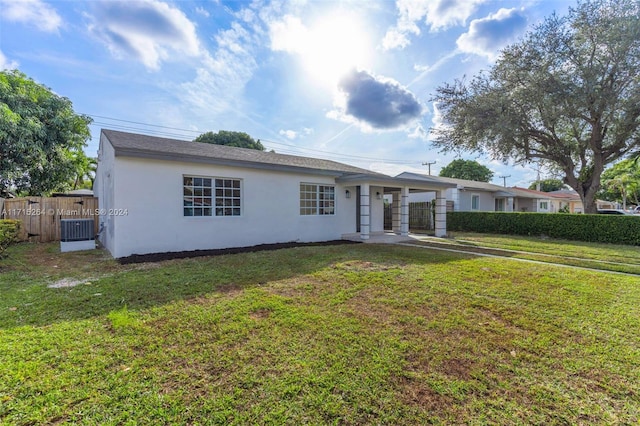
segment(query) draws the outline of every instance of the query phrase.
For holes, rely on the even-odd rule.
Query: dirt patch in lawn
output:
[[[299,243],[295,242],[268,244],[264,244],[246,247],[240,247],[223,249],[201,250],[156,253],[140,255],[136,254],[118,259],[119,264],[125,264],[151,262],[157,262],[166,260],[190,258],[199,257],[246,253],[299,247],[324,246],[351,244],[362,244],[359,242],[344,240],[331,240],[331,241],[307,243]]]
[[[47,286],[49,288],[69,288],[84,284],[91,285],[91,278],[80,280],[76,280],[69,278],[64,278],[52,283]]]

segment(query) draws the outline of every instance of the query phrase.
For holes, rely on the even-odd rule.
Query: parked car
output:
[[[622,215],[632,215],[632,213],[630,213],[624,210],[620,209],[602,209],[597,211],[598,214],[603,214]]]
[[[636,206],[635,208],[630,211],[635,214],[640,214],[640,206]]]

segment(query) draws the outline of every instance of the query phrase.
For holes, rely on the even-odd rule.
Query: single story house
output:
[[[554,197],[548,193],[525,188],[513,187],[508,188],[514,194],[513,203],[513,211],[524,212],[530,212],[551,213],[558,212],[558,207],[556,203],[554,203]]]
[[[551,212],[550,196],[546,193],[514,187],[506,187],[490,183],[459,179],[405,172],[396,177],[403,178],[420,179],[436,183],[446,183],[456,185],[445,192],[446,200],[452,202],[454,211],[506,211]],[[433,193],[410,194],[410,202],[417,202],[432,201],[434,197]]]
[[[101,133],[94,193],[98,197],[101,229],[99,240],[115,258],[139,254],[228,248],[287,242],[319,242],[357,236],[365,241],[375,234],[384,232],[384,194],[391,194],[393,202],[393,231],[401,235],[408,235],[408,202],[410,193],[427,192],[436,193],[436,236],[446,236],[446,208],[445,191],[456,186],[450,183],[403,177],[393,177],[334,161],[194,142],[103,129]]]
[[[405,178],[422,180],[426,182],[452,185],[452,187],[446,190],[445,195],[447,200],[453,202],[453,211],[512,211],[514,194],[508,188],[490,183],[420,174],[409,172],[403,172],[396,177],[401,178]],[[423,193],[411,194],[410,198],[410,202],[430,202],[435,198],[435,194]]]

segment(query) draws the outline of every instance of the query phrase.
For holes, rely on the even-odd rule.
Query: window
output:
[[[548,205],[548,201],[541,201],[539,204],[539,210],[541,211],[545,211],[549,209]]]
[[[479,210],[480,198],[480,196],[478,195],[472,195],[471,200],[471,209],[474,210]]]
[[[300,186],[300,215],[335,215],[335,186],[321,185],[301,183]]]
[[[495,199],[495,211],[505,211],[505,199],[503,198],[497,198],[499,199]]]
[[[183,212],[184,216],[240,216],[241,212],[240,184],[240,180],[234,179],[208,178],[203,177],[183,176]]]

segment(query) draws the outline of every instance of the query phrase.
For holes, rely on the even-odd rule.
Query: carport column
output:
[[[403,236],[407,236],[409,232],[409,187],[402,187],[401,192],[401,215],[400,234]]]
[[[368,240],[370,236],[370,188],[369,184],[362,184],[360,188],[360,238],[363,240]]]
[[[400,206],[401,201],[400,192],[392,192],[392,229],[395,234],[400,234],[401,230],[401,213],[400,209],[401,205]]]
[[[435,226],[435,237],[444,237],[447,235],[446,224],[446,204],[445,191],[436,191]]]
[[[514,202],[514,198],[512,197],[508,197],[506,201],[507,203],[507,205],[505,210],[508,212],[513,212]]]

